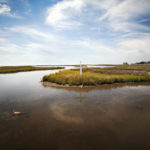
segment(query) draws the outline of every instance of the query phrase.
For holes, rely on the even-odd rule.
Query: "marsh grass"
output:
[[[108,74],[100,73],[89,71],[87,71],[83,72],[82,76],[80,76],[80,72],[78,71],[68,70],[64,70],[57,73],[48,75],[47,75],[43,77],[43,81],[46,81],[59,84],[64,84],[62,85],[69,84],[70,86],[75,85],[92,85],[109,84],[115,83],[132,82],[137,82],[146,81],[150,81],[150,75],[147,73],[142,74],[144,75],[140,75],[122,74],[124,75],[116,74]]]
[[[150,65],[115,65],[115,67],[111,68],[107,68],[105,69],[118,70],[131,70],[144,71],[150,71]]]
[[[120,75],[134,75],[141,76],[145,75],[145,72],[143,71],[127,70],[112,69],[108,68],[109,69],[105,68],[83,68],[84,73],[86,70],[86,72],[89,71],[98,73],[107,74],[113,74],[117,75],[115,74]],[[79,71],[79,69],[72,69],[72,71]]]
[[[64,67],[39,67],[25,66],[7,66],[3,67],[0,67],[0,73],[13,73],[20,72],[31,71],[46,70],[62,69],[64,69]]]

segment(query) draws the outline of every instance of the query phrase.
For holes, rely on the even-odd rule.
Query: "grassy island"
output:
[[[0,67],[0,71],[1,75],[3,73],[12,73],[21,72],[30,71],[45,70],[49,70],[60,69],[64,69],[64,67],[38,67],[34,66],[36,67],[32,66],[2,66],[4,67]]]
[[[43,81],[47,81],[53,83],[57,83],[57,84],[74,86],[83,85],[93,85],[110,84],[115,83],[132,82],[137,82],[146,81],[150,81],[150,76],[148,73],[144,72],[140,72],[132,73],[126,72],[120,73],[120,74],[115,72],[110,74],[106,69],[106,73],[102,68],[102,72],[97,72],[97,69],[96,71],[88,69],[89,70],[83,70],[83,73],[81,77],[80,74],[79,70],[65,70],[58,72],[54,74],[47,75],[43,77]]]

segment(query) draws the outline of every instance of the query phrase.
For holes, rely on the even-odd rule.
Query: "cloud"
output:
[[[149,37],[139,38],[134,39],[130,39],[124,40],[119,42],[121,43],[119,43],[121,48],[126,49],[128,49],[128,51],[136,52],[140,52],[147,53],[150,57],[150,49],[149,51],[150,45],[150,34]]]
[[[147,28],[143,25],[142,25],[137,22],[136,23],[136,19],[140,19],[141,15],[142,17],[145,15],[150,15],[150,8],[149,10],[150,1],[148,0],[142,0],[138,1],[134,0],[126,0],[124,1],[118,2],[115,6],[106,8],[105,11],[105,12],[101,17],[100,15],[99,21],[108,21],[108,23],[109,27],[113,27],[111,28],[115,30],[113,31],[120,31],[129,32],[135,30],[141,29],[146,30],[148,29],[149,30],[150,28],[147,27]]]
[[[35,27],[21,26],[13,26],[15,27],[6,28],[6,30],[13,32],[15,32],[21,34],[27,35],[31,37],[36,38],[38,37],[43,38],[52,39],[54,35],[52,35],[52,34],[41,31],[40,30],[35,28]]]
[[[60,2],[59,2],[53,6],[49,8],[48,7],[47,13],[48,15],[46,19],[46,23],[54,27],[62,29],[68,28],[68,29],[80,26],[83,25],[80,22],[76,21],[76,17],[79,17],[82,6],[83,8],[84,2],[81,0],[65,0]]]
[[[26,63],[25,59],[31,58],[28,64],[36,64],[40,61],[41,64],[56,64],[67,63],[65,64],[72,63],[78,63],[81,59],[85,63],[121,63],[125,61],[131,62],[135,62],[144,58],[147,60],[150,56],[149,48],[150,46],[149,42],[150,40],[150,34],[144,34],[138,38],[123,37],[116,40],[112,39],[113,44],[109,44],[108,40],[100,39],[89,37],[78,37],[78,39],[74,39],[70,37],[65,37],[62,35],[56,34],[37,28],[22,26],[16,26],[9,28],[5,28],[5,32],[7,36],[4,38],[0,35],[0,55],[6,56],[11,58],[13,54],[13,58],[19,63],[21,57],[22,58],[22,62]],[[33,62],[32,56],[35,60]]]
[[[12,55],[20,53],[20,50],[18,50],[22,48],[16,44],[13,42],[12,42],[9,40],[5,38],[0,38],[0,54],[3,54],[1,55],[6,54],[12,54],[10,55],[14,54]]]
[[[4,5],[0,4],[0,14],[9,14],[11,9],[10,8],[10,7],[4,4],[2,4]]]
[[[141,1],[133,0],[126,0],[124,1],[118,2],[118,4],[117,4],[113,7],[111,7],[111,6],[106,9],[106,13],[101,17],[101,20],[105,18],[109,18],[111,20],[115,19],[122,20],[130,20],[128,19],[133,18],[146,13],[150,13],[149,8],[150,1],[148,0],[139,0]]]
[[[0,4],[0,15],[2,15],[15,18],[22,18],[14,13],[11,13],[11,9],[8,5],[4,4]]]
[[[40,58],[45,58],[46,61],[50,60],[54,63],[68,62],[72,57],[71,62],[72,63],[76,63],[81,59],[86,60],[85,56],[91,58],[95,58],[95,55],[100,57],[95,59],[96,60],[100,58],[103,59],[103,56],[106,55],[108,56],[107,53],[112,54],[112,49],[102,43],[102,41],[93,39],[87,39],[85,38],[76,40],[70,39],[69,38],[58,35],[54,35],[51,33],[34,28],[21,26],[15,26],[17,27],[5,28],[5,32],[8,36],[4,38],[0,38],[0,55],[8,55],[15,57],[16,61],[18,58],[13,54],[19,53],[21,58],[23,54],[24,55],[31,57],[32,56]]]
[[[83,22],[89,19],[91,20],[95,18],[98,9],[99,11],[99,15],[104,11],[110,8],[111,7],[116,5],[116,3],[120,0],[61,0],[63,1],[59,1],[55,4],[47,9],[47,12],[46,23],[51,26],[58,29],[71,29],[79,27],[85,24]],[[98,18],[97,19],[98,21]]]
[[[141,30],[149,31],[149,27],[147,27],[144,25],[140,24],[140,20],[139,22],[135,21],[141,19],[139,18],[144,16],[147,17],[150,15],[150,11],[149,7],[150,5],[150,1],[148,0],[139,0],[141,1],[133,0],[127,0],[123,1],[117,0],[62,0],[51,6],[47,9],[47,12],[46,23],[51,26],[58,29],[70,29],[79,27],[86,24],[87,21],[91,21],[88,23],[92,24],[93,22],[100,25],[101,28],[103,24],[108,30],[112,30],[114,32],[130,32],[134,31]],[[150,18],[145,18],[146,21]],[[94,21],[97,20],[97,22]],[[103,28],[100,29],[103,30]]]

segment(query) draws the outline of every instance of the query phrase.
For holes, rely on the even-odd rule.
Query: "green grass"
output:
[[[3,73],[12,73],[21,72],[30,71],[45,70],[51,70],[58,69],[62,69],[65,67],[39,67],[25,66],[3,66],[5,67],[0,67],[0,71],[1,75]]]
[[[147,73],[142,74],[144,75],[140,75],[122,74],[124,75],[116,74],[106,74],[89,71],[84,71],[81,77],[79,71],[68,70],[64,70],[59,72],[58,73],[47,75],[43,77],[43,81],[46,81],[54,83],[61,84],[63,85],[68,84],[72,86],[73,85],[92,85],[109,84],[115,83],[132,82],[137,82],[146,81],[150,81],[150,75]]]

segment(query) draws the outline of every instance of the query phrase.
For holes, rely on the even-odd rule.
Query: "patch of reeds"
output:
[[[141,76],[145,75],[145,72],[138,71],[132,70],[123,70],[108,68],[85,68],[81,69],[85,72],[88,71],[97,72],[95,73],[109,74],[116,74],[119,75],[117,74],[122,75],[134,75]],[[72,71],[79,71],[79,69],[72,69]]]
[[[111,68],[107,68],[105,69],[118,70],[131,70],[144,71],[150,71],[150,65],[116,65],[115,67]]]
[[[137,82],[146,81],[150,81],[150,75],[147,73],[142,74],[144,75],[140,75],[122,74],[108,74],[100,73],[89,71],[87,71],[83,72],[82,76],[80,76],[80,72],[78,71],[68,70],[64,70],[59,72],[58,72],[54,74],[47,75],[43,77],[43,81],[47,81],[50,82],[64,85],[69,84],[70,86],[75,85],[92,85],[109,84],[115,83],[132,82]]]
[[[39,67],[25,66],[8,66],[4,67],[0,67],[0,73],[13,73],[20,72],[31,71],[46,70],[62,69],[64,69],[64,67]]]

